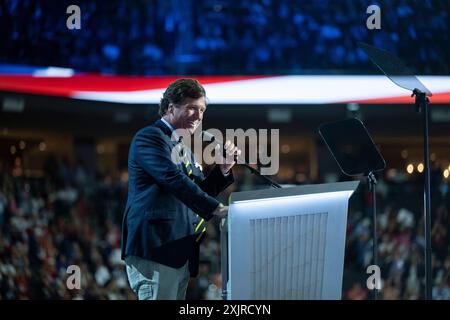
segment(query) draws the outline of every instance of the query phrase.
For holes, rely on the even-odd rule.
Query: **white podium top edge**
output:
[[[333,192],[350,191],[353,193],[359,185],[360,181],[347,181],[345,182],[340,182],[323,184],[319,184],[305,185],[283,188],[273,188],[249,191],[235,192],[231,194],[229,203],[231,204],[238,201],[253,200],[269,198],[285,197],[301,195],[315,194]]]

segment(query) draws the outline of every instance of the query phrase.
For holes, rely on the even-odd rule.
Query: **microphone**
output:
[[[237,163],[237,155],[235,155],[235,160],[237,164],[240,164],[244,166],[248,169],[250,170],[250,172],[260,177],[270,183],[271,186],[275,188],[283,188],[279,184],[266,176],[262,175],[259,170],[258,170],[254,168],[244,161],[240,162],[242,163]],[[206,131],[202,131],[202,137],[203,141],[211,142],[215,142],[222,147],[223,153],[223,157],[225,158],[226,157],[226,153],[224,145],[220,140],[216,139],[216,137],[212,134]]]
[[[227,157],[225,148],[224,143],[219,140],[217,140],[215,136],[212,134],[206,131],[202,131],[202,137],[203,141],[212,142],[216,142],[222,149],[224,159],[225,158]],[[235,160],[237,160],[237,156],[235,156]]]
[[[206,138],[209,139],[204,141],[212,142],[216,140],[214,135],[206,131],[202,131],[202,137],[204,138]]]

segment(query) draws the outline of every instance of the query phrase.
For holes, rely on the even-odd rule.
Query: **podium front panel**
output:
[[[294,300],[299,299],[340,299],[341,297],[348,201],[353,190],[260,199],[236,201],[230,205],[228,220],[228,262],[227,299],[249,299],[253,300],[276,299]]]

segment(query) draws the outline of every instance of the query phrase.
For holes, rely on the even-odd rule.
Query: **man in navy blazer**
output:
[[[202,174],[201,167],[195,165],[194,157],[181,141],[172,138],[174,130],[185,129],[192,135],[202,121],[206,107],[205,90],[196,79],[179,79],[168,86],[161,100],[159,112],[162,118],[137,132],[132,141],[129,152],[128,167],[129,182],[128,197],[123,218],[122,235],[122,258],[126,263],[128,279],[131,287],[140,299],[185,299],[189,276],[196,276],[198,272],[199,245],[206,232],[206,222],[215,216],[225,217],[229,209],[214,198],[234,181],[231,169],[234,164],[234,156],[242,152],[229,141],[225,145],[227,160],[221,164],[216,164],[207,177]],[[172,154],[174,148],[184,156],[180,162],[173,161]]]

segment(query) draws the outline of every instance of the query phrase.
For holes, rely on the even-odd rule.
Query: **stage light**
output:
[[[360,110],[360,107],[358,103],[348,103],[347,106],[347,110],[351,112],[356,112]]]
[[[46,150],[46,146],[47,147],[45,142],[43,142],[39,143],[39,147],[38,145],[39,151],[40,151],[42,152]]]
[[[450,173],[449,169],[445,169],[443,173],[444,178],[448,179],[446,178],[448,178]]]
[[[407,172],[410,174],[412,174],[414,170],[414,168],[413,164],[409,164],[407,167]]]
[[[12,145],[10,148],[10,153],[14,155],[17,151],[17,149],[15,145]]]
[[[290,146],[286,144],[284,144],[283,146],[282,144],[281,151],[283,154],[286,154],[290,152]]]
[[[397,170],[394,168],[390,168],[392,169],[388,169],[386,173],[386,175],[388,179],[392,179],[396,177],[397,175]]]
[[[424,169],[424,165],[421,163],[420,162],[417,166],[417,171],[420,173],[422,173]]]
[[[401,151],[401,155],[403,159],[406,159],[408,156],[408,151],[405,149]]]

